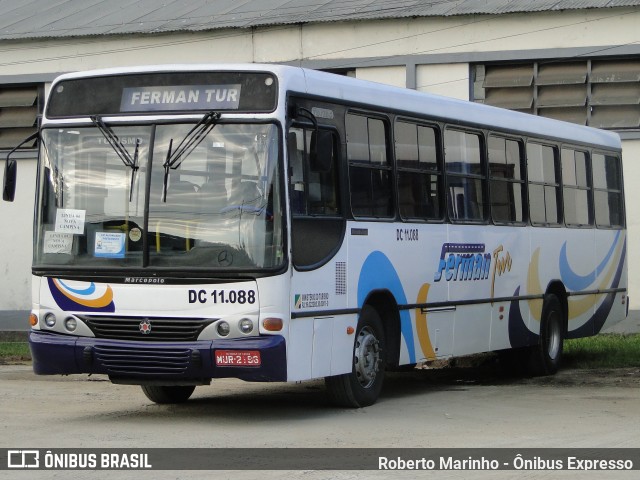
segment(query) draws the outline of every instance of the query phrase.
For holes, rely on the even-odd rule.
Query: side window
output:
[[[403,219],[442,219],[441,200],[442,196],[440,190],[442,173],[440,169],[437,157],[437,137],[438,133],[434,128],[407,122],[400,121],[395,124],[395,153],[397,162],[399,211]]]
[[[335,150],[330,165],[323,167],[312,164],[310,152],[312,137],[315,133],[313,129],[291,128],[288,135],[288,143],[290,174],[290,191],[291,207],[293,215],[321,215],[334,216],[340,214],[338,187],[338,177]],[[338,143],[334,140],[334,146]]]
[[[618,156],[610,155],[596,154],[595,153],[592,158],[595,216],[596,225],[604,227],[615,227],[624,225],[624,208],[622,192],[622,180],[620,160]]]
[[[530,219],[533,224],[546,225],[559,224],[561,220],[559,210],[558,156],[556,148],[549,146],[533,143],[527,143],[527,165]]]
[[[570,149],[562,149],[561,154],[563,189],[564,215],[566,226],[587,226],[592,224],[592,218],[590,204],[590,179],[588,173],[588,168],[587,153]]]
[[[392,169],[387,157],[387,129],[384,120],[354,114],[346,114],[347,153],[349,168],[351,206],[354,217],[365,217],[388,218],[393,216],[392,185]]]
[[[525,200],[525,189],[522,168],[522,156],[523,150],[521,142],[491,135],[488,140],[488,154],[490,181],[490,195],[491,215],[495,224],[522,224],[525,220],[524,208]]]
[[[448,129],[445,133],[444,143],[447,180],[447,199],[449,218],[455,222],[463,222],[468,221],[475,222],[484,220],[484,186],[485,178],[482,164],[481,145],[480,135],[473,133]]]

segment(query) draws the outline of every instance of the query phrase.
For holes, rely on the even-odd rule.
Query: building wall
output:
[[[4,310],[27,310],[31,308],[31,269],[32,247],[33,217],[33,203],[35,195],[36,159],[23,159],[19,161],[17,178],[18,186],[15,199],[13,203],[0,201],[0,220],[2,227],[0,231],[0,312]],[[4,168],[5,162],[4,157],[0,162],[0,176],[4,181]]]
[[[391,85],[404,88],[406,85],[407,76],[405,66],[388,66],[386,67],[364,67],[356,69],[356,78]]]
[[[244,30],[237,29],[208,32],[164,34],[149,36],[82,37],[65,39],[0,42],[0,81],[6,84],[23,82],[29,74],[51,79],[57,73],[97,68],[151,64],[235,62],[277,62],[336,69],[351,69],[360,78],[469,100],[469,62],[488,54],[495,60],[534,58],[542,53],[550,57],[560,49],[581,49],[582,55],[613,53],[615,46],[635,46],[640,10],[632,8],[586,10],[487,16],[452,17],[374,21],[340,22],[270,27]],[[28,310],[30,306],[30,274],[35,165],[34,160],[19,160],[18,194],[14,203],[0,202],[0,217],[4,226],[0,231],[0,273],[0,313],[9,310]],[[633,161],[640,157],[640,140],[625,140],[624,146],[630,269],[640,262],[640,190],[633,187],[640,175],[640,165]],[[640,280],[630,276],[631,308],[640,308]]]
[[[456,63],[454,64],[444,64],[422,65],[417,66],[416,73],[416,90],[437,94],[464,100],[469,100],[469,63]]]
[[[624,180],[626,207],[626,214],[628,233],[628,272],[630,308],[636,310],[640,309],[640,278],[633,273],[640,271],[640,188],[638,188],[638,181],[640,178],[640,140],[625,140],[623,143],[623,158]]]
[[[292,62],[331,61],[334,68],[376,66],[376,60],[384,57],[414,55],[449,55],[465,53],[524,51],[573,47],[593,47],[593,51],[601,53],[603,46],[637,43],[637,25],[640,18],[640,10],[633,8],[606,9],[481,16],[425,18],[375,21],[339,22],[260,28],[253,30],[223,30],[211,32],[182,33],[136,36],[92,37],[1,42],[0,76],[62,72],[115,66],[165,63],[221,62]]]

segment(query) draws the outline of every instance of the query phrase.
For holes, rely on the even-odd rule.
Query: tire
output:
[[[330,400],[336,406],[358,408],[372,405],[377,401],[383,385],[385,365],[385,355],[386,349],[383,326],[379,315],[373,307],[367,305],[362,309],[355,336],[351,373],[330,377],[326,377],[325,382]]]
[[[173,404],[186,402],[188,400],[195,389],[195,386],[151,386],[143,385],[141,387],[143,392],[147,397],[150,400],[158,404]]]
[[[544,299],[540,329],[539,342],[537,345],[530,347],[527,367],[528,373],[537,376],[551,375],[557,372],[562,360],[563,346],[565,328],[564,313],[557,295],[547,294]]]

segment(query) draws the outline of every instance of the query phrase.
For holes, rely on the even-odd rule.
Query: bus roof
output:
[[[62,80],[136,73],[200,71],[251,71],[272,72],[278,76],[281,91],[280,98],[287,91],[302,93],[335,100],[340,102],[399,112],[408,116],[427,117],[455,124],[483,127],[530,136],[561,140],[566,142],[588,144],[604,148],[621,150],[620,136],[613,132],[471,102],[353,78],[299,67],[269,64],[191,64],[187,65],[165,65],[113,68],[65,74],[55,79],[54,84]]]

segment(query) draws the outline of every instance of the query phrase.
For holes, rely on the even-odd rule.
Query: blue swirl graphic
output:
[[[62,280],[58,280],[59,283],[68,291],[78,295],[90,295],[94,293],[96,289],[95,285],[92,281],[91,284],[85,289],[76,289],[72,288],[65,284]]]
[[[381,251],[374,251],[368,256],[363,265],[360,274],[358,284],[358,305],[361,309],[370,292],[374,290],[386,289],[392,293],[397,303],[404,305],[408,304],[404,290],[400,279],[395,269],[389,259]],[[410,363],[416,363],[416,357],[413,334],[413,330],[409,311],[405,310],[400,310],[401,332],[406,342],[409,355]]]
[[[614,240],[608,252],[604,258],[594,271],[584,276],[577,274],[573,271],[569,264],[567,256],[567,242],[564,243],[561,249],[559,263],[561,278],[564,283],[570,290],[575,291],[584,290],[595,281],[597,274],[604,270],[606,265],[612,257],[620,235],[620,231],[618,231]]]

